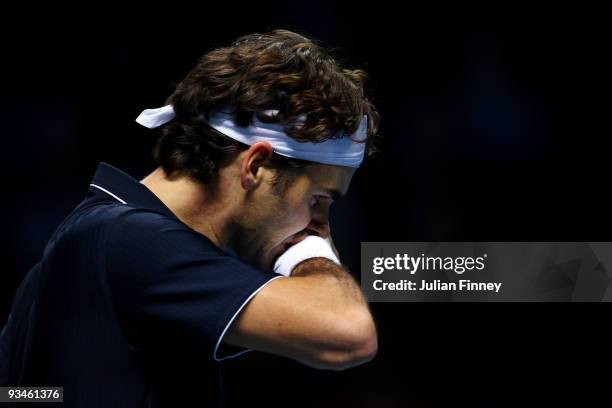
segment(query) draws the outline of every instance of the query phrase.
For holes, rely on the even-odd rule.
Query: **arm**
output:
[[[298,264],[293,270],[291,277],[284,279],[276,279],[261,290],[242,311],[230,328],[224,339],[227,344],[260,350],[292,358],[312,367],[340,370],[366,362],[373,358],[377,350],[377,338],[375,325],[359,287],[351,276],[344,268],[325,258],[312,258]]]

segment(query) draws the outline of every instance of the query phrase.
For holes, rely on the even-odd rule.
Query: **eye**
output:
[[[316,206],[320,204],[322,200],[329,200],[329,205],[333,204],[334,200],[330,197],[325,195],[316,195],[311,198],[311,202],[310,203],[312,207]]]

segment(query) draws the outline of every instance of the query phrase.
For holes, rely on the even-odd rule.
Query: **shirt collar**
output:
[[[121,170],[105,162],[100,162],[93,178],[90,184],[90,188],[94,188],[105,193],[121,203],[133,205],[149,209],[166,215],[173,218],[177,218],[175,214],[150,190],[140,182]]]

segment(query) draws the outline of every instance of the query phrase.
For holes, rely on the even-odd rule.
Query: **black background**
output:
[[[345,263],[358,275],[360,241],[611,241],[610,187],[609,70],[604,66],[610,35],[600,10],[523,7],[499,4],[497,9],[420,8],[376,3],[323,2],[230,4],[137,2],[84,8],[29,5],[3,12],[2,90],[0,97],[2,128],[2,209],[5,213],[0,286],[0,325],[5,322],[13,294],[27,270],[37,261],[51,233],[82,197],[99,160],[109,162],[140,179],[155,167],[149,153],[156,135],[133,122],[142,109],[160,106],[201,54],[240,35],[280,28],[295,30],[328,43],[348,66],[364,68],[371,76],[385,140],[382,162],[378,167],[367,165],[356,174],[348,197],[333,206],[332,233]],[[340,373],[313,370],[284,359],[256,352],[225,365],[230,405],[395,407],[466,406],[474,407],[553,406],[571,402],[581,406],[606,405],[610,363],[609,306],[605,304],[371,304],[379,327],[379,355],[369,364]]]

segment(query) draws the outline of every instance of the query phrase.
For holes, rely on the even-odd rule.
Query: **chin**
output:
[[[274,247],[268,252],[266,254],[264,265],[266,265],[266,269],[273,270],[276,260],[285,252],[289,245],[285,244],[280,244]]]
[[[257,267],[263,270],[267,270],[272,271],[275,263],[278,258],[285,252],[290,245],[281,243],[273,247],[263,248],[251,253],[250,256],[244,258],[243,260],[248,263]]]

